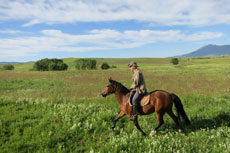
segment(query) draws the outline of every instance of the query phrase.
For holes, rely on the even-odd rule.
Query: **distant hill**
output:
[[[0,62],[0,65],[11,64],[18,64],[20,62]]]
[[[230,45],[223,45],[221,46],[215,45],[209,44],[211,45],[207,45],[203,47],[202,47],[199,49],[190,53],[178,56],[175,57],[198,57],[213,56],[229,55],[230,55]]]
[[[34,63],[34,61],[31,61],[27,62],[0,62],[0,65],[11,64],[17,64],[30,63]]]

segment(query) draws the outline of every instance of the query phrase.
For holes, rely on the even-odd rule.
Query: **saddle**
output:
[[[150,93],[145,94],[141,99],[140,104],[141,108],[142,107],[147,105],[150,104]],[[132,98],[133,100],[134,93],[132,94],[131,92],[131,94],[128,101],[130,103],[128,104],[132,106],[133,105]]]

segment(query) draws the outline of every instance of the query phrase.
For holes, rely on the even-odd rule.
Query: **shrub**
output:
[[[62,70],[66,70],[68,69],[68,65],[63,62],[63,60],[59,59],[50,59],[46,58],[41,60],[40,60],[35,63],[34,65],[34,69],[40,71],[49,71]]]
[[[101,69],[106,70],[104,69],[109,69],[110,67],[108,63],[104,62],[103,64],[102,62]]]
[[[117,66],[113,65],[109,68],[117,68]]]
[[[5,64],[4,66],[3,64],[3,69],[6,70],[14,70],[14,66],[11,64]]]
[[[79,59],[75,61],[75,68],[79,70],[83,70],[87,69],[91,70],[92,69],[96,69],[96,60],[92,59]]]
[[[178,58],[172,58],[171,61],[172,64],[175,65],[179,64],[179,62]]]

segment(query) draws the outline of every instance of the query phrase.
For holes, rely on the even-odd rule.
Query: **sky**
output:
[[[230,44],[230,0],[0,0],[0,62],[10,62],[14,61],[21,62],[36,61],[45,58],[68,58],[72,57],[77,58],[121,58],[144,57],[154,57],[161,58],[174,56],[189,53],[209,44],[224,45]]]

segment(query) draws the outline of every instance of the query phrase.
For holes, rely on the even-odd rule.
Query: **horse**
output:
[[[184,120],[187,124],[191,124],[186,114],[180,99],[179,98],[176,94],[161,90],[156,90],[149,93],[150,95],[150,100],[149,104],[139,107],[138,111],[138,115],[148,115],[153,113],[156,112],[156,114],[158,122],[157,127],[153,131],[157,131],[164,123],[163,117],[166,112],[174,121],[178,127],[180,127],[179,120],[181,115]],[[130,117],[132,116],[132,106],[129,102],[129,98],[131,93],[132,92],[120,83],[116,81],[109,78],[109,82],[108,84],[101,93],[101,96],[105,97],[111,94],[115,93],[116,100],[117,100],[121,111],[120,112],[116,117],[114,120],[112,128],[112,132],[114,132],[115,127],[118,120],[126,115]],[[133,122],[138,130],[146,137],[146,133],[140,128],[138,121],[138,117],[137,119],[133,121]],[[176,109],[177,113],[177,117],[172,110],[173,104],[175,104]]]

